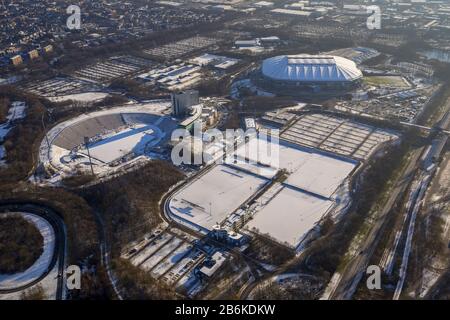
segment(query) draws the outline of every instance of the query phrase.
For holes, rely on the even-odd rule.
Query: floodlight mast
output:
[[[91,171],[92,175],[96,175],[94,173],[91,157],[88,145],[89,141],[89,137],[84,137],[84,141],[85,145],[88,155]]]
[[[44,120],[45,113],[43,113],[41,119],[42,125],[44,132],[47,145],[48,149],[49,151],[50,149],[50,145],[48,137],[46,130],[46,128]]]

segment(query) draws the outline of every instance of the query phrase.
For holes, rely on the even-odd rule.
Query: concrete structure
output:
[[[211,231],[208,235],[211,238],[217,241],[225,243],[232,246],[239,247],[243,245],[248,242],[249,238],[248,237],[236,232],[227,229],[223,227],[222,228],[219,224],[214,226],[213,227]]]
[[[219,252],[215,252],[211,258],[211,259],[206,260],[202,267],[199,268],[197,274],[202,277],[210,278],[219,270],[226,260],[225,256],[221,253]]]
[[[191,112],[193,106],[199,104],[199,98],[198,91],[194,90],[189,90],[181,92],[171,94],[172,108],[172,114],[177,117],[185,116]]]
[[[254,118],[252,118],[248,117],[244,119],[245,123],[245,129],[248,130],[252,129],[255,130],[257,129],[256,123]]]
[[[39,154],[39,159],[43,166],[60,175],[66,174],[71,175],[78,171],[90,170],[88,159],[89,155],[85,146],[85,138],[88,138],[89,151],[96,174],[105,174],[114,169],[126,166],[138,157],[147,158],[158,157],[160,150],[170,139],[172,131],[176,129],[179,124],[167,113],[170,109],[170,103],[166,101],[157,101],[139,105],[129,105],[82,115],[58,124],[51,129],[41,143]]]
[[[203,106],[202,104],[198,104],[193,106],[192,107],[189,114],[184,120],[180,122],[179,126],[182,128],[189,130],[193,128],[195,121],[202,117],[202,112]]]
[[[263,77],[261,84],[269,89],[288,94],[309,93],[332,93],[343,92],[356,87],[360,82],[363,76],[361,72],[353,61],[337,56],[320,56],[300,54],[299,55],[277,56],[264,60],[262,65],[261,72]]]

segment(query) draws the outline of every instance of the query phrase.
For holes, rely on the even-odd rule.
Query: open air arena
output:
[[[91,159],[93,170],[95,174],[106,172],[113,168],[125,165],[140,156],[144,156],[152,158],[159,157],[165,144],[170,138],[170,133],[179,125],[170,117],[170,102],[153,102],[148,104],[124,106],[112,109],[85,114],[59,124],[50,130],[40,146],[40,160],[45,168],[58,174],[71,174],[75,172],[87,172],[91,171],[89,158]]]

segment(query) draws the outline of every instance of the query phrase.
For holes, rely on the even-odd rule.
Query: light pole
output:
[[[88,154],[90,166],[92,175],[94,175],[94,172],[92,163],[89,149],[88,145],[89,141],[89,137],[84,137],[84,143]]]
[[[46,139],[48,150],[50,150],[50,146],[47,134],[45,125],[44,120],[45,113],[43,113],[41,119],[42,124],[44,132],[45,137]]]

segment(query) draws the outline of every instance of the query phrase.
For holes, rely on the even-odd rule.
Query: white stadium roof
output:
[[[265,76],[275,80],[294,81],[308,81],[315,82],[338,81],[353,81],[362,77],[362,73],[353,61],[337,56],[319,56],[299,54],[301,55],[277,56],[264,60],[262,66],[262,71]]]

